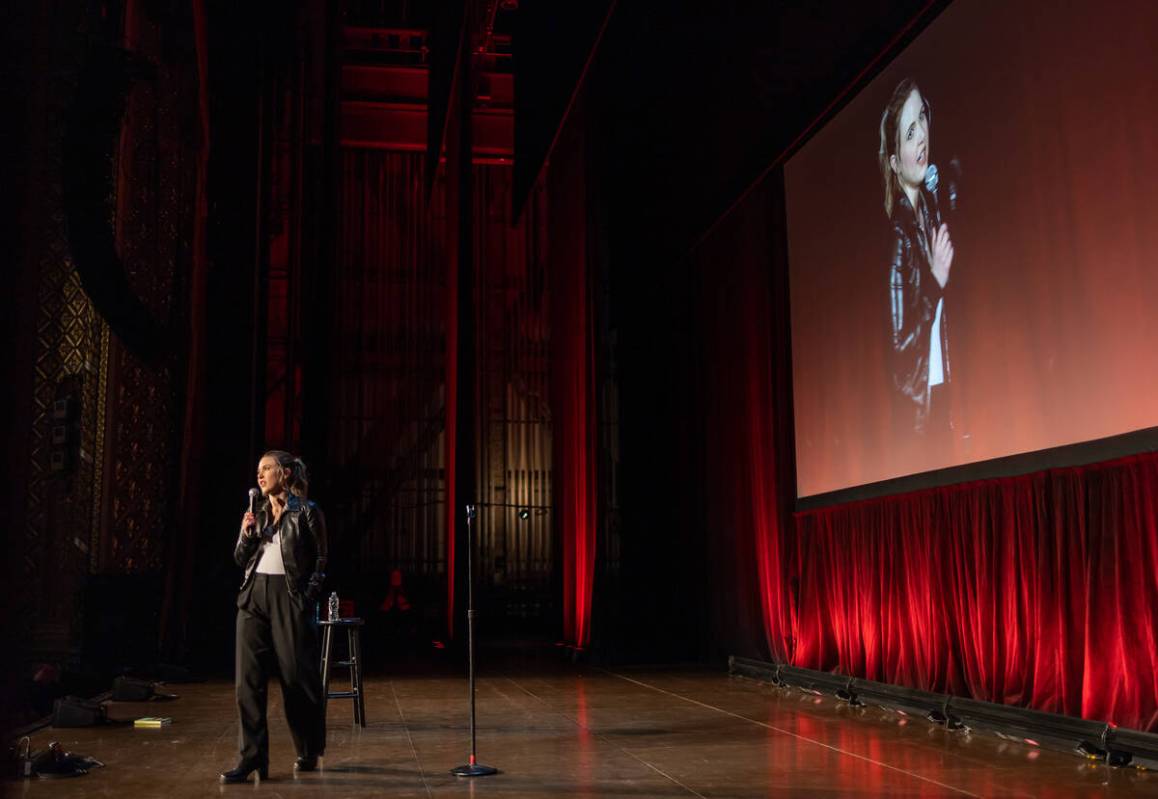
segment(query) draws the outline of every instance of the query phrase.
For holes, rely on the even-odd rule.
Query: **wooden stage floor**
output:
[[[217,772],[236,763],[236,720],[232,685],[221,682],[171,686],[182,697],[174,702],[114,706],[111,716],[169,715],[173,726],[155,731],[116,727],[39,731],[34,738],[34,749],[58,739],[66,749],[98,758],[107,764],[82,778],[0,783],[6,795],[34,798],[263,796],[272,797],[852,797],[863,796],[980,797],[1157,796],[1158,773],[1111,768],[1064,753],[1039,750],[984,734],[965,735],[873,708],[853,708],[822,698],[707,671],[632,669],[606,671],[576,665],[494,670],[479,679],[479,761],[500,768],[500,775],[468,780],[447,773],[467,758],[466,679],[459,677],[379,677],[367,682],[367,728],[353,727],[349,701],[330,702],[328,751],[320,771],[294,777],[292,750],[277,686],[271,686],[271,778],[259,784],[219,786]]]

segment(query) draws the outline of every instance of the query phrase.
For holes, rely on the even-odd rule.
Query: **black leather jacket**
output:
[[[290,494],[280,519],[280,543],[284,564],[287,587],[291,596],[315,600],[321,598],[328,552],[326,528],[323,514],[316,504]],[[243,597],[252,583],[261,550],[262,536],[250,537],[241,533],[235,546],[234,557],[237,564],[246,570],[240,590]],[[265,498],[255,510],[258,530],[264,530],[272,521],[269,499]]]
[[[934,322],[938,302],[944,295],[931,270],[931,251],[928,239],[918,226],[916,214],[906,196],[902,193],[892,216],[893,237],[890,254],[889,273],[889,296],[891,347],[890,361],[893,386],[903,405],[901,413],[916,432],[924,432],[929,417],[930,405],[929,369],[931,328]],[[947,384],[950,379],[947,309],[942,305],[940,336],[944,379]],[[926,196],[920,204],[926,231],[932,231],[941,223],[936,211],[930,212],[931,200]]]

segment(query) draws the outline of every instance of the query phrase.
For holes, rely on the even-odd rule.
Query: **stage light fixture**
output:
[[[1091,760],[1105,760],[1108,754],[1106,750],[1086,740],[1079,742],[1075,749],[1076,753]]]
[[[1103,745],[1112,752],[1122,752],[1131,754],[1130,763],[1136,767],[1151,770],[1158,770],[1158,736],[1152,733],[1120,728],[1114,725],[1111,734]],[[1112,739],[1112,747],[1109,745]]]
[[[850,679],[847,685],[836,690],[835,695],[837,699],[845,702],[851,706],[855,707],[859,707],[864,705],[853,688],[853,681]]]
[[[1133,754],[1129,752],[1117,750],[1111,750],[1108,754],[1106,761],[1110,766],[1123,767],[1130,765],[1133,759]]]
[[[519,519],[524,521],[529,519],[531,515],[531,512],[529,508],[521,508],[517,511],[517,515]]]
[[[953,714],[946,703],[944,706],[932,709],[924,716],[927,720],[935,724],[942,725],[951,730],[968,729],[964,723],[960,718]]]

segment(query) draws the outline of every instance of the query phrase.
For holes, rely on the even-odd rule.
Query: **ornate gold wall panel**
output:
[[[36,275],[35,296],[21,298],[37,305],[31,375],[13,375],[12,390],[32,392],[28,423],[28,471],[20,535],[14,539],[18,563],[11,612],[30,656],[50,658],[77,652],[83,642],[85,598],[90,596],[90,576],[159,575],[165,570],[177,489],[183,335],[174,336],[174,349],[159,366],[148,366],[125,349],[92,307],[73,263],[63,205],[63,142],[68,109],[96,26],[84,2],[62,2],[28,45],[34,75],[27,112],[29,189],[26,195],[25,267]],[[183,331],[191,236],[196,144],[187,134],[196,108],[196,74],[173,36],[191,36],[183,19],[151,14],[133,15],[139,27],[128,39],[157,67],[154,79],[136,85],[126,107],[114,186],[110,186],[109,215],[129,284],[156,320],[170,330]],[[73,401],[67,420],[54,417],[55,401],[67,396]],[[68,432],[66,443],[58,440],[62,420]]]

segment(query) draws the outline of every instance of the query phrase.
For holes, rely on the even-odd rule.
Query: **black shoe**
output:
[[[222,784],[227,784],[242,783],[247,781],[250,774],[256,771],[261,780],[268,780],[268,765],[249,764],[242,761],[236,768],[221,773],[220,778]]]
[[[301,772],[311,772],[317,770],[318,760],[318,756],[303,756],[297,758],[294,765],[294,770]]]

